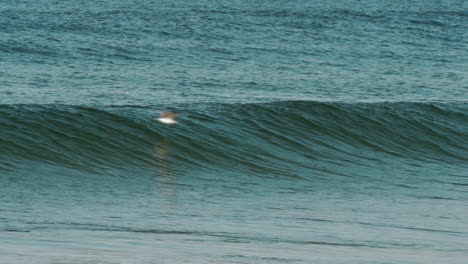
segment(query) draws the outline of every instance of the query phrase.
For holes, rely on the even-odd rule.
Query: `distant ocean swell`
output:
[[[159,41],[168,41],[181,38],[213,39],[238,38],[245,35],[262,34],[269,38],[277,38],[276,34],[272,35],[268,29],[272,25],[291,30],[305,30],[319,40],[335,37],[321,31],[326,28],[335,28],[338,24],[359,23],[360,27],[369,23],[403,29],[411,34],[422,34],[426,37],[442,39],[456,44],[463,33],[463,25],[468,13],[460,11],[428,11],[422,12],[406,11],[376,10],[367,12],[346,10],[323,10],[309,9],[305,10],[285,9],[278,10],[258,9],[249,10],[230,8],[223,10],[215,10],[199,8],[187,9],[168,8],[161,10],[119,10],[91,11],[84,8],[83,10],[50,10],[38,12],[37,10],[28,11],[12,9],[0,10],[0,15],[6,18],[0,24],[7,36],[18,31],[37,30],[35,39],[21,37],[0,39],[0,51],[9,54],[36,54],[41,56],[62,58],[99,57],[119,58],[125,60],[155,60],[151,54],[155,48],[153,43],[135,48],[133,40],[116,46],[99,41],[90,44],[85,42],[80,44],[64,45],[70,41],[64,34],[95,34],[119,38],[124,35],[128,37],[157,36]],[[232,50],[214,48],[209,51],[233,53]],[[406,43],[427,46],[419,41],[406,41]],[[452,32],[454,37],[447,36],[446,30]],[[254,19],[257,23],[251,24]]]
[[[456,165],[468,162],[468,108],[462,104],[410,103],[328,103],[296,101],[260,104],[214,104],[206,106],[180,107],[175,110],[182,112],[179,125],[171,126],[162,125],[152,119],[158,114],[152,107],[130,106],[89,107],[60,105],[0,105],[0,170],[14,170],[23,161],[34,161],[99,173],[104,168],[124,168],[156,163],[164,167],[164,159],[170,158],[172,163],[177,163],[180,170],[229,168],[277,175],[298,176],[294,171],[319,170],[313,166],[315,161],[328,162],[340,166],[364,165],[369,166],[387,159],[400,159],[408,161],[431,162]]]

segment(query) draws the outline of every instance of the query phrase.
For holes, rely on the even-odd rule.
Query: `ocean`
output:
[[[468,258],[468,14],[466,0],[335,0],[186,1],[126,0],[77,1],[57,0],[0,0],[0,264],[22,264],[270,263],[357,264],[465,264]],[[157,123],[158,109],[179,113],[176,126]]]

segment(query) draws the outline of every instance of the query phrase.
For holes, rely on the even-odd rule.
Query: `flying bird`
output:
[[[156,120],[162,123],[167,124],[177,124],[177,121],[174,120],[175,117],[179,115],[179,113],[173,113],[167,112],[157,109],[160,113],[160,117],[155,119]]]

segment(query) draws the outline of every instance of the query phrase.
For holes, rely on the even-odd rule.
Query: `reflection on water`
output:
[[[168,196],[171,196],[175,194],[175,190],[174,177],[171,158],[170,146],[170,142],[164,140],[154,145],[153,150],[153,157],[152,161],[154,165],[154,168],[157,174],[157,179],[160,184],[161,193]]]

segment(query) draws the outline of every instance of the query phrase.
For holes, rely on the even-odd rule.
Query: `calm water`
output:
[[[468,52],[468,13],[465,1],[392,1],[374,0],[352,1],[178,1],[119,0],[111,1],[0,0],[0,263],[94,264],[99,263],[374,263],[465,263],[468,258]],[[169,126],[154,122],[157,108],[180,112],[179,125]]]

